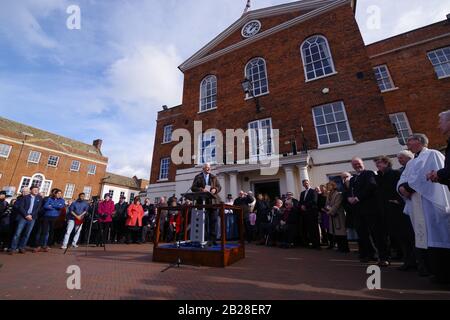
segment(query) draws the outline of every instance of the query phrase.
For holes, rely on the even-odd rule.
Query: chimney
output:
[[[101,151],[102,143],[103,141],[100,139],[95,140],[93,142],[93,146],[99,150],[100,151]]]
[[[448,23],[449,22],[450,22],[450,13],[446,15]]]

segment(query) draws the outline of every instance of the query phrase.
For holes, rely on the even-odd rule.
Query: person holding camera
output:
[[[113,201],[112,201],[109,193],[104,195],[104,200],[99,203],[98,208],[99,221],[100,225],[99,225],[101,232],[97,239],[97,246],[104,246],[108,239],[112,224],[112,217],[115,210],[115,206]]]

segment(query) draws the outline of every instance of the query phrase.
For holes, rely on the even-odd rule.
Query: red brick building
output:
[[[10,189],[17,193],[24,187],[29,187],[33,185],[38,185],[42,193],[47,196],[53,187],[61,189],[66,199],[75,199],[80,192],[85,192],[88,198],[100,193],[102,180],[105,176],[108,160],[101,152],[102,140],[95,140],[92,145],[86,144],[0,117],[0,187],[5,190]]]
[[[212,162],[223,186],[222,196],[230,192],[235,197],[240,189],[269,193],[272,197],[290,191],[298,194],[301,190],[301,180],[309,178],[315,186],[335,178],[341,171],[351,171],[350,160],[354,155],[370,160],[382,153],[393,157],[403,148],[398,142],[413,130],[429,134],[435,147],[443,144],[443,139],[435,128],[438,113],[449,108],[450,74],[447,51],[438,52],[439,58],[428,56],[434,50],[450,46],[450,26],[446,21],[365,47],[354,14],[357,1],[343,0],[301,1],[248,12],[179,67],[184,74],[183,105],[172,108],[165,108],[158,115],[149,192],[150,197],[183,193],[189,188],[194,175],[199,172],[201,163]],[[254,129],[244,141],[247,146],[245,162],[225,162],[217,151],[220,141],[218,132],[225,134],[226,129]],[[186,129],[193,137],[191,143],[194,164],[175,165],[171,158],[172,150],[180,142],[170,136],[175,129]],[[275,159],[279,154],[279,171],[271,176],[261,175],[260,165],[248,160]],[[380,65],[387,65],[396,84],[389,86],[386,69]],[[201,121],[202,128],[199,137],[194,130],[194,121]],[[253,86],[243,91],[244,79],[249,79]],[[374,168],[371,160],[366,162],[368,168]],[[279,153],[273,143],[279,140]],[[275,130],[279,130],[279,139],[275,138]],[[439,66],[431,64],[437,60]],[[437,68],[441,76],[436,76]]]

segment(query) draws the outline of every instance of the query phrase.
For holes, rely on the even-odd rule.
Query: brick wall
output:
[[[319,105],[342,100],[345,105],[354,140],[358,142],[362,142],[393,137],[394,133],[388,119],[384,106],[383,99],[376,84],[366,49],[350,6],[345,5],[334,10],[260,40],[252,44],[191,69],[185,71],[183,103],[182,107],[160,113],[157,130],[151,178],[151,183],[155,183],[159,172],[159,159],[170,155],[171,148],[174,144],[161,146],[163,126],[173,122],[175,128],[186,128],[193,131],[193,120],[203,121],[203,129],[216,128],[223,130],[227,128],[239,128],[246,129],[250,121],[272,117],[273,129],[280,129],[280,153],[290,152],[290,145],[284,144],[295,134],[299,147],[301,143],[299,128],[302,123],[311,148],[317,148],[317,140],[312,117],[312,108]],[[305,39],[314,34],[322,34],[328,38],[337,74],[326,78],[306,83],[300,53],[300,46]],[[262,113],[256,114],[254,100],[245,100],[241,85],[244,78],[244,67],[252,57],[262,57],[266,59],[270,94],[260,98],[260,103],[265,109]],[[199,114],[199,88],[201,80],[208,74],[216,74],[218,81],[217,110]],[[172,165],[170,169],[170,181],[174,181],[176,168]],[[323,88],[330,88],[330,93],[326,95],[322,93]],[[356,75],[361,72],[364,76],[361,80]],[[179,169],[191,166],[180,166]]]
[[[383,93],[383,96],[388,113],[406,112],[412,131],[428,134],[432,148],[440,148],[445,145],[447,138],[443,136],[437,128],[438,114],[443,111],[450,109],[450,78],[438,79],[431,63],[426,54],[431,50],[443,47],[450,46],[450,23],[444,21],[367,46],[368,54],[373,57],[370,62],[374,66],[387,64],[397,90]],[[423,43],[401,49],[403,47],[426,41]],[[386,54],[381,54],[393,50],[397,51]],[[446,34],[448,36],[440,37]]]
[[[74,198],[83,191],[84,187],[92,186],[92,195],[97,195],[101,192],[100,187],[101,179],[105,177],[106,165],[87,160],[85,160],[56,152],[44,150],[43,149],[25,145],[21,153],[21,144],[0,139],[0,143],[13,146],[11,152],[7,159],[0,157],[0,172],[2,176],[0,180],[0,187],[12,185],[18,190],[21,180],[23,176],[30,177],[38,173],[44,175],[46,180],[53,180],[51,188],[59,188],[64,192],[67,183],[75,184]],[[41,156],[39,164],[29,163],[28,158],[31,150],[41,152]],[[59,156],[59,162],[56,168],[46,165],[50,155]],[[69,171],[73,160],[77,160],[81,162],[81,166],[79,172],[75,172]],[[87,172],[88,168],[88,164],[94,164],[97,166],[95,175],[89,175]],[[103,162],[107,162],[107,158],[103,158]],[[14,169],[17,163],[17,167],[14,174]]]

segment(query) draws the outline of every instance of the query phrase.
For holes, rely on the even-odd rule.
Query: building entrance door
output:
[[[254,193],[256,197],[259,193],[263,194],[267,194],[272,202],[273,202],[276,197],[277,197],[281,198],[280,191],[280,182],[278,181],[273,181],[269,182],[262,182],[254,183]]]

